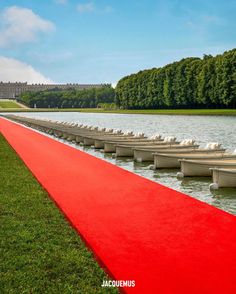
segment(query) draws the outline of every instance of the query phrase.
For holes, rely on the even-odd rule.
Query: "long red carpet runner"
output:
[[[236,294],[236,222],[234,216],[166,187],[131,173],[111,164],[68,146],[24,127],[0,118],[0,130],[5,137],[58,206],[94,253],[101,265],[105,267],[111,277],[117,280],[135,280],[135,287],[125,287],[121,289],[127,293],[185,294],[204,294],[216,293],[227,294]]]

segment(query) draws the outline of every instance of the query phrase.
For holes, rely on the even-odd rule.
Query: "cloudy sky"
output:
[[[162,66],[185,57],[194,56],[201,56],[205,53],[215,55],[236,47],[236,23],[235,19],[236,11],[236,0],[223,1],[217,0],[90,0],[0,0],[0,81],[22,81],[46,83],[54,82],[59,83],[75,82],[82,83],[114,83],[125,75],[144,69]]]

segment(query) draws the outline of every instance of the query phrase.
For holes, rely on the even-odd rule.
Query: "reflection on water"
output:
[[[39,117],[64,121],[78,122],[85,124],[129,130],[133,130],[137,132],[143,132],[149,135],[155,133],[159,133],[165,136],[170,135],[175,135],[178,139],[193,138],[203,145],[209,142],[220,142],[225,147],[231,149],[236,149],[236,117],[188,116],[142,115],[99,114],[83,113],[27,113],[26,116],[31,117]],[[97,157],[149,179],[182,192],[200,200],[208,203],[236,215],[236,189],[221,189],[212,192],[208,189],[212,179],[208,177],[201,177],[185,178],[179,181],[176,177],[177,169],[163,169],[154,171],[150,169],[150,163],[136,163],[130,158],[113,158],[111,154],[105,154],[98,150],[87,147],[83,147],[61,140],[67,144],[77,148]]]

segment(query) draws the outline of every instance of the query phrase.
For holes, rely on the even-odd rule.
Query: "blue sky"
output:
[[[116,82],[125,75],[147,68],[159,67],[182,58],[192,56],[201,56],[205,53],[214,55],[236,47],[236,23],[235,19],[236,11],[236,1],[200,0],[119,0],[93,0],[89,1],[71,0],[0,0],[0,80],[28,80],[28,82],[42,81],[50,81],[62,83],[73,82],[85,83]]]

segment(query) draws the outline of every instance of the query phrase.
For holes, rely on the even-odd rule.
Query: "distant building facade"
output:
[[[15,99],[22,93],[28,91],[41,91],[58,88],[59,89],[71,89],[69,88],[79,89],[84,90],[82,89],[99,88],[105,85],[103,84],[30,84],[18,82],[13,83],[9,82],[8,83],[2,82],[0,82],[0,99]]]

